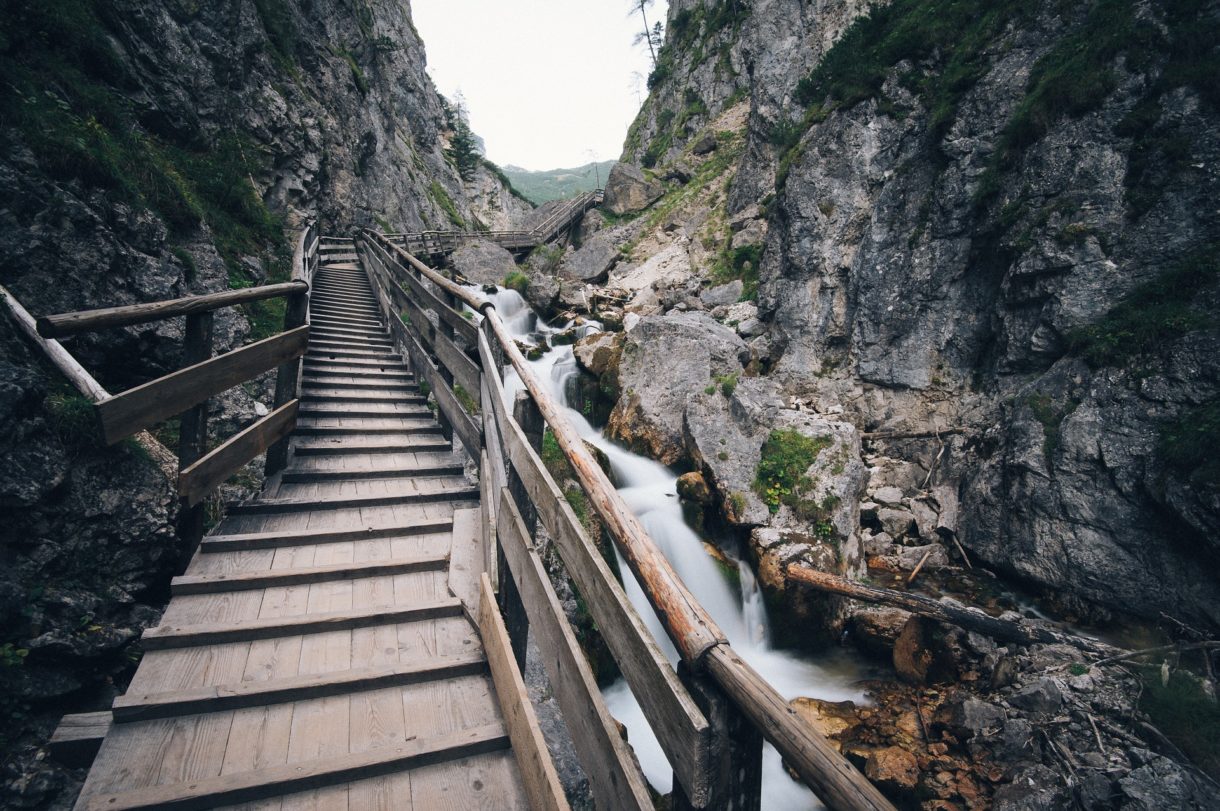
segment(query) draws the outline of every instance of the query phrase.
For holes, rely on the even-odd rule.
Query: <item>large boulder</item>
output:
[[[508,251],[495,243],[480,239],[466,240],[451,254],[450,261],[454,270],[473,283],[487,285],[501,285],[508,274],[518,270],[516,262]]]
[[[621,215],[642,211],[662,196],[664,189],[660,183],[648,179],[640,168],[631,164],[620,162],[611,170],[606,186],[603,207],[615,215]]]
[[[619,381],[622,393],[610,417],[608,435],[667,464],[672,464],[684,456],[683,420],[688,400],[711,384],[716,376],[741,375],[743,358],[748,358],[748,348],[734,332],[701,313],[672,313],[668,315],[643,317],[626,333],[619,368]]]
[[[594,236],[579,249],[566,255],[558,271],[562,276],[588,283],[599,283],[604,281],[609,271],[621,255],[612,234],[603,232]]]

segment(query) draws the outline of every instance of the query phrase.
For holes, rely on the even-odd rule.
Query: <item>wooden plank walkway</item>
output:
[[[344,245],[334,245],[315,277],[311,303],[311,331],[291,463],[273,490],[235,510],[203,542],[183,576],[176,579],[161,625],[145,634],[146,653],[125,696],[115,701],[114,718],[78,800],[77,809],[180,808],[523,809],[530,806],[474,616],[483,563],[469,558],[479,547],[478,490],[464,478],[462,460],[443,438],[407,367],[394,351],[364,273]]]

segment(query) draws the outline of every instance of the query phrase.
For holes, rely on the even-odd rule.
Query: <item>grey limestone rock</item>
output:
[[[662,196],[664,190],[660,183],[647,179],[639,167],[626,162],[618,162],[611,171],[606,186],[603,207],[612,214],[620,215],[642,211]]]
[[[456,271],[473,283],[483,285],[496,285],[503,284],[505,276],[519,269],[511,253],[496,243],[481,239],[466,240],[450,255],[450,262]]]

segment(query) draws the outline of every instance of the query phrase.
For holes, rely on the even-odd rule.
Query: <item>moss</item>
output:
[[[272,57],[283,70],[290,71],[295,69],[298,36],[291,13],[285,0],[254,0],[255,10],[266,33],[272,50]]]
[[[1215,285],[1220,276],[1220,245],[1212,244],[1192,253],[1156,279],[1137,287],[1116,306],[1094,324],[1072,331],[1067,337],[1069,351],[1082,357],[1094,368],[1123,364],[1137,356],[1154,352],[1164,344],[1192,331],[1216,326],[1215,315],[1197,302],[1201,290]]]
[[[374,215],[373,218],[383,233],[386,234],[393,233],[394,229],[388,220],[378,215]]]
[[[434,179],[429,186],[429,196],[442,210],[453,225],[459,229],[466,229],[467,223],[458,211],[454,202],[442,185]]]
[[[1049,395],[1038,393],[1026,397],[1026,404],[1043,428],[1044,435],[1043,450],[1048,467],[1052,464],[1054,454],[1060,443],[1060,429],[1063,421],[1075,410],[1079,403],[1073,400],[1062,406],[1056,403]]]
[[[1193,482],[1207,485],[1213,488],[1220,488],[1220,459],[1215,452],[1220,446],[1220,399],[1214,399],[1202,406],[1186,411],[1176,419],[1167,422],[1161,427],[1158,445],[1159,456],[1168,467],[1187,477]]]
[[[45,404],[51,428],[67,450],[82,450],[100,447],[100,436],[94,406],[90,400],[64,385],[47,397]]]
[[[1160,672],[1143,674],[1144,689],[1141,695],[1140,709],[1148,715],[1152,723],[1172,741],[1198,766],[1213,777],[1220,777],[1220,705],[1203,690],[1198,678],[1185,670],[1177,669],[1170,674],[1167,684],[1163,684]]]
[[[370,85],[362,69],[351,52],[344,46],[330,46],[331,53],[343,60],[348,66],[355,86],[362,96],[367,96],[370,91]]]
[[[814,463],[821,451],[834,444],[830,436],[811,438],[794,429],[778,429],[770,433],[762,448],[760,461],[757,466],[753,488],[773,514],[777,512],[781,505],[788,505],[803,518],[815,518],[818,510],[810,504],[805,496],[816,484],[807,476],[807,471]]]
[[[515,291],[524,296],[528,289],[530,283],[528,277],[523,273],[519,271],[511,271],[505,277],[504,282],[504,286]]]
[[[710,278],[716,284],[723,284],[739,279],[743,282],[742,301],[756,300],[759,280],[758,272],[763,248],[761,244],[739,246],[735,249],[727,246],[718,256],[710,272]]]
[[[726,397],[731,397],[737,387],[739,376],[737,372],[723,375],[714,375],[712,384],[705,389],[705,394],[714,394],[718,389]]]

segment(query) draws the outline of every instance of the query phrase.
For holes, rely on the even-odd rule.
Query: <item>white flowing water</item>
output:
[[[861,677],[858,667],[847,655],[830,655],[817,663],[773,648],[764,602],[751,568],[743,561],[734,561],[740,574],[739,590],[705,548],[702,540],[684,520],[677,493],[676,475],[664,465],[625,450],[606,438],[578,410],[571,408],[566,385],[578,373],[571,346],[560,345],[531,362],[535,373],[566,411],[566,415],[584,439],[601,449],[608,456],[620,493],[690,590],[727,635],[734,649],[787,699],[805,696],[835,701],[864,699],[861,691],[852,685]],[[627,684],[621,680],[602,691],[610,711],[628,728],[629,738],[649,782],[662,794],[671,791],[672,770]],[[764,751],[763,808],[783,811],[821,808],[814,795],[787,775],[777,752],[768,744]],[[510,333],[526,344],[569,328],[569,324],[557,330],[544,325],[516,291],[502,289],[490,296]],[[630,569],[618,559],[628,596],[671,661],[677,663],[676,652]],[[511,369],[504,384],[509,405],[524,385]],[[599,326],[591,324],[586,331],[597,331]]]

